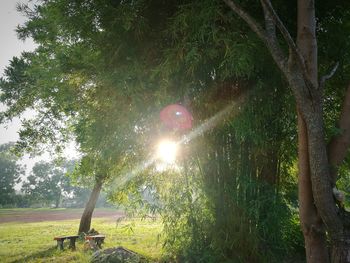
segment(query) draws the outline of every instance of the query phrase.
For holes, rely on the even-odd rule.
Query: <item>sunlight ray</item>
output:
[[[227,106],[219,112],[210,118],[205,121],[192,131],[185,135],[183,135],[181,139],[177,142],[173,142],[174,145],[179,145],[187,143],[199,136],[203,134],[216,126],[232,113],[236,108],[241,109],[236,105],[240,103],[233,102]],[[123,173],[115,179],[113,185],[118,189],[122,188],[122,187],[136,176],[149,167],[159,161],[159,154],[156,155],[144,162],[138,165],[131,171]]]

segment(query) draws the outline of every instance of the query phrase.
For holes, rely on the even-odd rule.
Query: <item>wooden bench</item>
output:
[[[102,243],[104,243],[105,235],[100,235],[101,234],[97,235],[89,235],[85,236],[85,240],[89,241],[91,249],[92,248],[99,248],[101,249],[102,247]]]
[[[57,248],[60,248],[58,249],[63,250],[64,248],[64,240],[68,239],[70,241],[69,244],[69,248],[73,250],[75,250],[76,249],[75,244],[76,239],[80,237],[77,235],[73,235],[71,236],[64,236],[54,237],[54,240],[58,241],[57,242]]]

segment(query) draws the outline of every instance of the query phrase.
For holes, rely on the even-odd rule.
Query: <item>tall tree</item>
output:
[[[140,1],[136,2],[90,1],[63,1],[44,1],[32,8],[19,4],[18,9],[28,17],[28,21],[18,28],[18,34],[21,39],[31,36],[39,46],[34,52],[22,54],[21,58],[14,58],[5,72],[6,77],[1,79],[0,84],[2,92],[0,100],[10,108],[2,115],[8,119],[20,114],[27,108],[35,108],[38,113],[36,119],[25,122],[18,147],[30,151],[34,151],[44,144],[53,145],[59,150],[61,143],[67,140],[69,133],[73,134],[85,159],[90,160],[87,177],[98,186],[110,176],[115,176],[115,167],[122,164],[129,155],[134,155],[132,150],[135,139],[135,127],[137,119],[142,119],[150,110],[147,103],[154,101],[151,91],[156,87],[148,78],[152,74],[150,65],[157,60],[157,41],[150,41],[151,37],[160,38],[157,30],[165,24],[154,18],[154,9],[157,5],[157,1],[149,5],[145,5]],[[167,5],[163,4],[164,9],[172,9]],[[161,19],[167,18],[165,12]],[[147,18],[140,14],[142,10]]]
[[[28,176],[27,181],[23,183],[22,188],[23,192],[28,195],[29,199],[30,197],[34,203],[42,203],[47,206],[54,205],[57,209],[61,203],[62,197],[66,196],[70,194],[71,189],[68,176],[66,175],[67,171],[64,166],[62,167],[58,167],[53,163],[46,162],[42,161],[43,162],[36,163],[32,169],[32,173]]]
[[[350,132],[348,121],[340,121],[339,124],[342,129],[342,133],[334,138],[333,141],[343,140],[342,147],[337,146],[334,142],[328,159],[323,119],[324,81],[334,73],[318,78],[317,44],[316,29],[316,21],[314,1],[310,0],[298,0],[297,41],[295,42],[277,14],[269,0],[261,0],[265,21],[265,29],[257,21],[234,2],[229,0],[223,0],[227,5],[248,24],[251,29],[258,35],[268,48],[273,58],[287,80],[293,92],[298,108],[299,154],[299,191],[300,213],[305,241],[308,262],[329,262],[326,246],[326,230],[331,241],[332,249],[331,262],[350,262],[350,251],[348,246],[350,239],[349,225],[347,212],[340,206],[336,204],[332,190],[335,186],[335,178],[331,176],[329,167],[333,164],[337,165],[345,159],[344,148],[348,149],[350,143],[347,139]],[[277,27],[289,49],[288,55],[281,47],[276,32]],[[342,112],[349,112],[349,97],[346,95]]]
[[[17,162],[17,157],[12,153],[10,151],[13,146],[13,143],[6,144],[0,145],[0,205],[4,206],[9,205],[15,205],[15,190],[14,188],[16,184],[20,182],[21,178],[20,177],[24,174],[24,170]]]
[[[103,182],[100,178],[96,178],[96,181],[93,188],[88,200],[86,204],[82,215],[80,221],[79,225],[78,234],[82,233],[86,233],[90,230],[92,217],[96,204],[102,188]]]

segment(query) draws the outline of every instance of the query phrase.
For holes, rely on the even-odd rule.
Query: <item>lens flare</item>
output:
[[[170,164],[175,162],[177,153],[177,145],[174,141],[166,140],[162,140],[158,145],[157,153],[157,157],[163,161],[164,162]]]
[[[224,121],[227,116],[230,116],[234,113],[240,111],[240,106],[243,101],[239,101],[239,103],[234,102],[226,107],[216,114],[210,118],[203,122],[203,123],[187,134],[183,136],[183,138],[175,142],[170,140],[166,140],[162,141],[158,144],[157,153],[151,157],[147,160],[138,164],[130,171],[122,171],[119,176],[115,179],[113,184],[115,189],[120,189],[127,183],[135,177],[140,173],[155,164],[159,164],[156,162],[160,159],[164,161],[164,165],[165,163],[172,164],[176,159],[178,145],[186,144],[197,137],[214,128],[219,124]],[[168,168],[164,168],[160,164],[159,169],[161,171]]]

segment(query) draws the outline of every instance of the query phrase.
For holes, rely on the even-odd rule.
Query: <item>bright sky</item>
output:
[[[1,38],[0,43],[0,76],[3,76],[4,69],[8,65],[10,60],[15,56],[20,56],[22,51],[30,51],[35,49],[35,45],[31,39],[29,39],[24,42],[18,39],[15,30],[18,25],[25,22],[26,18],[16,11],[16,3],[22,3],[35,2],[37,1],[23,0],[0,0],[0,34]],[[11,122],[4,125],[0,125],[0,144],[2,144],[11,141],[16,141],[18,138],[18,131],[20,127],[20,120],[17,118]],[[40,158],[30,159],[28,156],[24,157],[21,163],[27,165],[27,175],[34,163],[40,159],[49,159],[48,154],[46,154]],[[76,155],[73,143],[66,152],[69,159]],[[29,117],[35,112],[27,112],[24,117]],[[0,111],[4,111],[4,105],[0,104]]]
[[[29,51],[35,48],[33,41],[27,39],[25,42],[18,40],[16,34],[15,30],[17,26],[25,21],[24,17],[16,11],[16,3],[18,2],[25,3],[29,0],[23,0],[19,1],[13,0],[1,0],[0,5],[0,34],[1,38],[0,45],[0,75],[2,76],[5,68],[9,63],[13,56],[19,56],[21,52],[25,50]],[[6,126],[2,125],[0,127],[0,144],[10,141],[14,141],[18,139],[17,131],[20,126],[20,119],[15,119],[12,123],[8,123]],[[0,105],[1,112],[4,108],[4,106]]]

